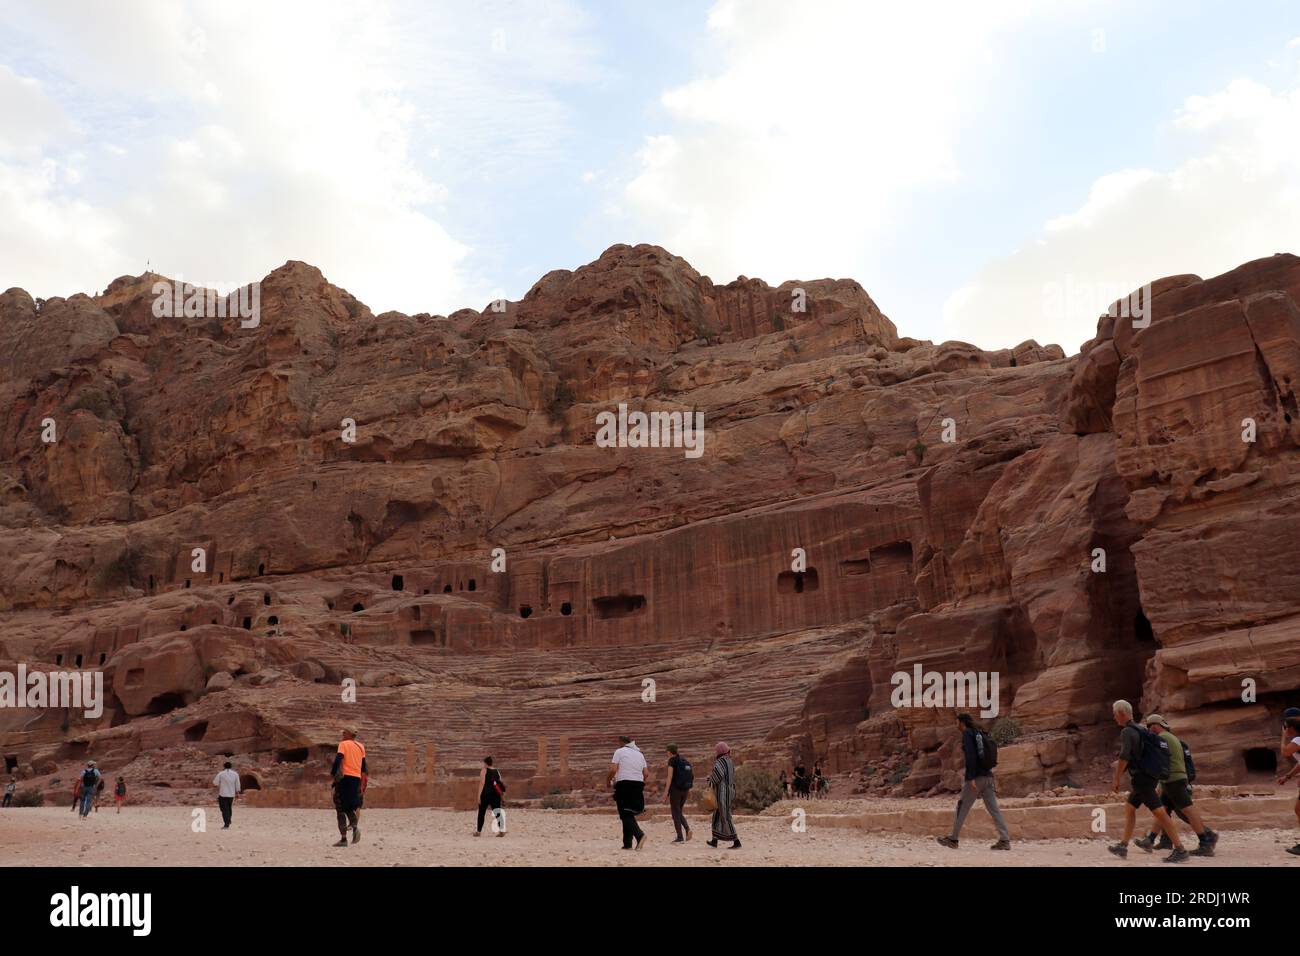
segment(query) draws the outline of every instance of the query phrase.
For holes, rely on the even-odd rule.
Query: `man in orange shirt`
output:
[[[334,846],[343,848],[348,845],[347,832],[350,826],[352,832],[352,844],[360,841],[359,821],[357,813],[361,799],[362,774],[368,775],[364,746],[356,740],[357,731],[350,727],[343,730],[331,773],[333,779],[334,801],[337,823],[341,838]]]

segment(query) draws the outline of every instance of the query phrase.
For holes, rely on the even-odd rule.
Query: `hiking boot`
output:
[[[1126,843],[1117,843],[1107,847],[1108,851],[1122,859],[1126,859],[1128,854],[1128,847]]]
[[[677,838],[671,841],[671,843],[676,844],[684,844],[685,840],[681,837],[677,837]]]
[[[711,839],[706,841],[707,845],[713,848],[718,848],[718,843],[716,839]]]
[[[1296,844],[1296,845],[1286,850],[1287,853],[1295,855],[1300,856],[1300,844]]]
[[[1190,856],[1213,857],[1215,853],[1215,849],[1213,844],[1206,843],[1202,843],[1194,850],[1190,851]]]
[[[1173,850],[1169,856],[1163,858],[1163,862],[1170,863],[1177,863],[1186,861],[1190,854],[1184,849],[1180,847]]]
[[[345,835],[337,842],[332,846],[337,847],[347,847],[349,843]]]
[[[1134,845],[1148,853],[1153,851],[1155,844],[1155,838],[1153,834],[1149,834],[1145,836],[1134,841]]]
[[[958,840],[948,836],[944,836],[936,838],[936,842],[945,847],[953,849],[956,849],[960,846]]]
[[[1216,846],[1219,840],[1220,834],[1207,827],[1199,841],[1203,844],[1207,844],[1212,848]]]
[[[359,826],[354,826],[352,829],[352,844],[357,844],[360,840],[360,833]]]
[[[1173,845],[1167,834],[1162,833],[1154,848],[1156,851],[1173,850]]]
[[[1009,840],[1004,840],[1000,839],[989,847],[992,850],[1004,850],[1008,851],[1012,848]]]

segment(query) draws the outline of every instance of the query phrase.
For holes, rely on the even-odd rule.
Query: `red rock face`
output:
[[[1234,783],[1263,768],[1283,707],[1300,697],[1300,522],[1297,497],[1300,259],[1277,255],[1207,281],[1187,275],[1152,283],[1149,327],[1106,316],[1080,356],[1032,342],[997,352],[905,339],[854,281],[715,284],[661,248],[616,246],[582,269],[546,274],[522,300],[441,316],[374,313],[304,263],[289,263],[262,280],[257,328],[226,318],[156,318],[152,276],[118,278],[102,295],[36,303],[20,289],[0,295],[0,449],[0,667],[103,671],[108,704],[98,719],[60,710],[0,709],[0,751],[22,776],[46,778],[89,756],[132,777],[201,787],[217,754],[231,754],[267,788],[316,780],[344,724],[358,726],[379,778],[400,782],[406,767],[468,773],[487,752],[512,777],[575,785],[602,768],[620,733],[633,733],[655,763],[669,740],[702,757],[721,738],[745,761],[814,763],[905,794],[955,787],[961,776],[952,719],[959,707],[896,707],[893,676],[914,671],[998,676],[998,712],[1018,726],[999,763],[1009,793],[1080,781],[1115,742],[1109,704],[1120,696],[1165,714],[1194,747],[1203,778]],[[704,414],[704,451],[598,445],[598,413],[629,410]]]

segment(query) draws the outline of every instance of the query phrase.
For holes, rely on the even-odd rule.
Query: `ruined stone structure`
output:
[[[341,723],[357,724],[381,785],[429,793],[476,772],[483,754],[536,794],[598,782],[618,732],[632,732],[653,760],[670,739],[702,759],[724,738],[742,761],[820,760],[833,773],[889,767],[895,793],[922,793],[958,782],[951,709],[894,708],[890,675],[902,670],[998,672],[1001,710],[1021,732],[1002,752],[1003,789],[1022,792],[1078,780],[1115,743],[1108,704],[1119,696],[1164,713],[1195,747],[1203,779],[1235,783],[1269,770],[1281,708],[1300,701],[1300,409],[1300,258],[1278,254],[1209,280],[1183,275],[1152,284],[1149,328],[1107,316],[1077,357],[1031,341],[1000,352],[903,338],[855,281],[715,284],[661,248],[616,246],[582,269],[547,273],[521,301],[444,316],[376,314],[307,264],[290,262],[262,280],[259,327],[229,319],[155,318],[151,275],[118,278],[102,295],[36,302],[19,288],[0,295],[0,668],[102,669],[109,703],[98,720],[62,710],[0,710],[0,755],[21,775],[48,783],[88,755],[146,785],[204,786],[216,755],[231,754],[250,785],[275,789],[322,782]],[[643,411],[704,412],[706,449],[596,447],[596,414],[622,403]]]

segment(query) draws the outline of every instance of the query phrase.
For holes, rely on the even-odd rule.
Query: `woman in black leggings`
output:
[[[504,812],[501,808],[505,786],[498,771],[493,766],[493,758],[489,756],[484,758],[484,766],[480,773],[479,799],[475,837],[481,836],[486,813],[490,807],[496,821],[497,837],[504,837],[506,832]]]

